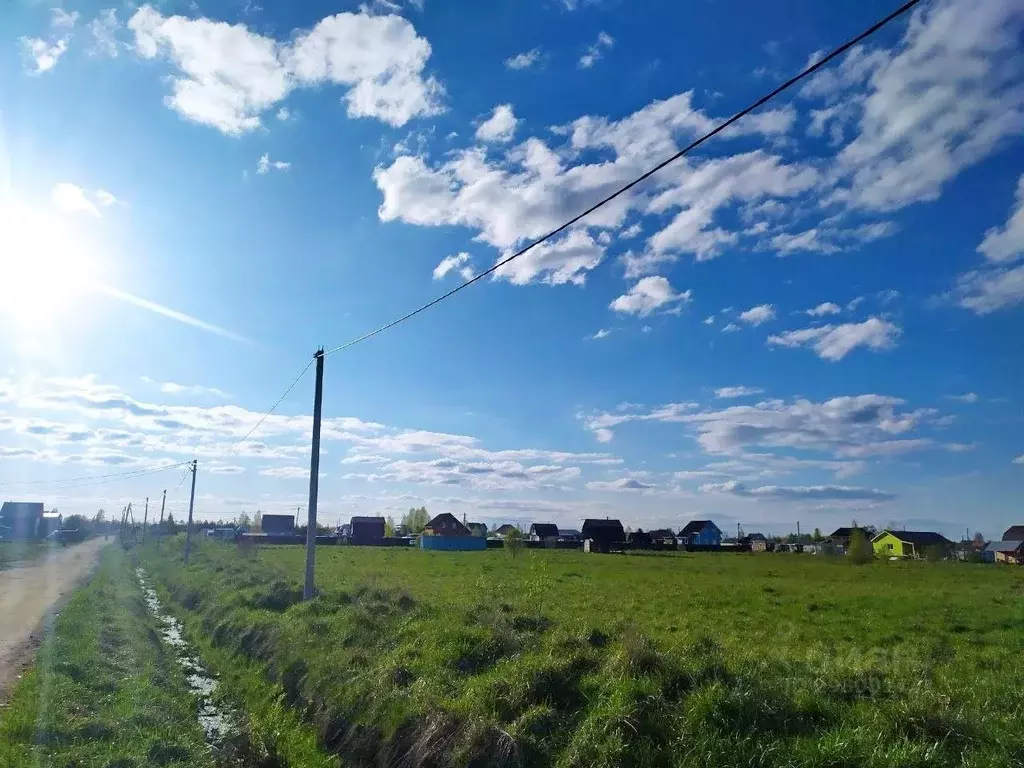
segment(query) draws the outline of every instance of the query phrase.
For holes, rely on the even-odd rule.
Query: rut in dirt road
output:
[[[17,565],[0,571],[0,682],[0,702],[4,701],[13,682],[31,660],[42,638],[43,623],[47,616],[66,599],[77,585],[95,566],[101,549],[110,542],[100,539],[94,539],[68,548],[54,548],[39,560]]]

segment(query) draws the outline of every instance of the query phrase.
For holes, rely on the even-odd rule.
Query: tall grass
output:
[[[260,670],[281,690],[284,703],[314,727],[323,748],[342,756],[344,764],[462,765],[980,766],[1024,764],[1024,606],[1024,572],[968,564],[880,563],[854,568],[845,562],[786,554],[603,556],[531,549],[515,560],[500,552],[436,553],[387,549],[327,548],[318,552],[316,600],[301,604],[302,550],[291,547],[263,549],[253,561],[239,558],[232,547],[203,542],[186,568],[172,545],[143,553],[148,569],[229,663]]]

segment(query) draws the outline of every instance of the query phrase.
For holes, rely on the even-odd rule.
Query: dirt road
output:
[[[0,571],[0,703],[5,702],[10,688],[20,674],[31,662],[35,652],[42,640],[47,616],[61,605],[81,579],[87,575],[97,560],[99,552],[108,542],[100,538],[66,548],[56,547],[41,558]]]

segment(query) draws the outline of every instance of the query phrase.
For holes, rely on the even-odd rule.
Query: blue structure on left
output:
[[[420,537],[420,548],[424,550],[449,551],[485,550],[487,546],[487,540],[479,536],[435,536],[425,535]]]

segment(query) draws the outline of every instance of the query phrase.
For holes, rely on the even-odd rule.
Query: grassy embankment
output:
[[[197,706],[173,650],[160,640],[160,623],[149,613],[133,571],[132,557],[114,545],[104,550],[99,568],[89,584],[79,589],[54,623],[35,666],[18,685],[7,708],[0,709],[0,765],[4,768],[33,768],[162,766],[271,768],[287,765],[319,768],[338,764],[317,748],[314,730],[283,706],[279,690],[255,670],[236,663],[220,681],[219,696],[226,709],[233,711],[234,726],[211,750],[197,721]],[[208,648],[210,661],[217,663],[224,652]]]
[[[183,675],[161,643],[130,569],[127,556],[115,546],[104,549],[98,570],[88,585],[78,590],[55,621],[33,669],[19,683],[8,706],[0,712],[0,764],[6,768],[49,766],[211,766],[210,758]]]
[[[299,603],[303,553],[298,547],[267,548],[246,561],[230,546],[203,542],[187,569],[170,556],[171,547],[144,555],[149,570],[223,654],[224,665],[263,670],[283,689],[286,701],[314,725],[325,748],[341,755],[345,764],[479,765],[954,766],[1024,765],[1024,570],[962,564],[880,563],[861,567],[817,557],[782,555],[593,556],[570,552],[530,551],[514,562],[502,552],[443,553],[361,548],[320,549],[316,580],[322,595],[308,604]]]

